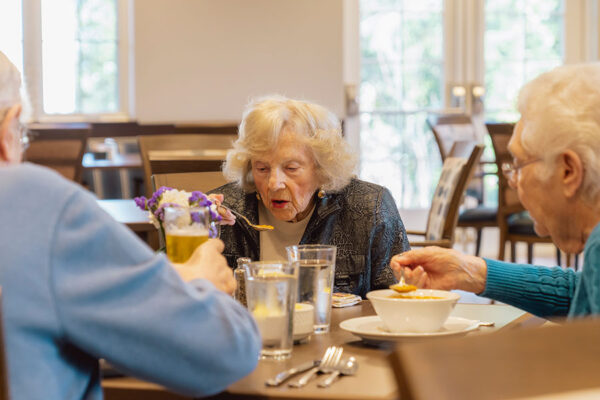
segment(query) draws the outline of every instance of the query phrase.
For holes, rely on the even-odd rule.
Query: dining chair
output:
[[[482,144],[487,133],[483,128],[478,128],[469,115],[461,114],[443,114],[433,113],[428,116],[427,123],[432,131],[438,147],[442,161],[447,157],[455,141],[471,140]],[[472,178],[467,185],[466,194],[477,201],[477,205],[473,207],[462,208],[459,212],[457,226],[463,228],[474,228],[476,232],[475,249],[475,256],[480,254],[482,232],[483,228],[497,226],[497,208],[484,205],[483,186],[484,178],[488,173],[484,172],[484,166],[489,163],[480,160],[476,166]]]
[[[6,400],[10,399],[9,390],[8,369],[6,361],[5,348],[4,333],[3,314],[2,289],[0,286],[0,400]]]
[[[501,331],[490,333],[473,334],[464,337],[442,338],[398,345],[389,359],[396,377],[401,398],[410,400],[435,399],[489,400],[527,398],[534,396],[545,396],[555,393],[600,387],[597,372],[600,368],[600,319],[586,319],[572,321],[559,325]]]
[[[56,171],[68,179],[81,184],[82,166],[82,160],[86,149],[87,141],[91,131],[89,127],[84,124],[78,127],[65,127],[59,124],[53,125],[32,124],[28,126],[30,132],[29,145],[24,154],[24,160],[33,163],[43,165]]]
[[[237,135],[221,134],[170,134],[166,135],[150,135],[137,137],[144,171],[146,194],[150,196],[153,190],[151,175],[196,172],[215,172],[220,171],[228,149],[232,148],[232,143],[237,139]]]
[[[530,265],[533,261],[533,244],[538,243],[553,243],[549,237],[540,237],[535,233],[533,221],[521,203],[516,190],[510,187],[506,178],[502,173],[501,167],[504,162],[512,162],[512,156],[507,149],[515,125],[511,123],[488,123],[486,125],[492,141],[498,172],[498,207],[497,224],[499,228],[499,246],[498,259],[504,261],[506,241],[510,246],[510,258],[511,262],[516,262],[516,243],[523,242],[527,244],[527,261]],[[556,252],[557,263],[561,266],[561,253],[557,247]]]
[[[464,195],[466,187],[483,150],[483,146],[473,141],[457,141],[453,145],[443,164],[441,174],[434,195],[428,216],[425,232],[408,230],[407,235],[415,235],[422,236],[426,239],[422,241],[410,241],[411,247],[417,247],[435,245],[450,248],[454,242],[454,237],[458,216],[458,211]]]
[[[227,181],[221,171],[208,171],[204,172],[192,172],[161,174],[156,174],[152,175],[153,192],[154,191],[163,186],[170,187],[191,192],[192,191],[201,191],[205,193],[227,183]]]

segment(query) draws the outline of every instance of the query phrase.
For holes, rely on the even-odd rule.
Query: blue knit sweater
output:
[[[485,259],[488,267],[486,288],[480,295],[518,307],[539,316],[569,316],[569,318],[593,314],[600,314],[600,223],[593,230],[585,244],[583,270],[579,272],[569,269],[543,267],[509,263],[493,260]]]

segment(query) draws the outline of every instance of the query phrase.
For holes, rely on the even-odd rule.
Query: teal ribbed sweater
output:
[[[486,288],[480,295],[506,303],[540,316],[566,316],[573,317],[594,314],[600,314],[600,224],[594,228],[585,245],[583,271],[577,272],[571,269],[563,269],[557,266],[552,268],[510,263],[493,260],[485,259],[488,268]]]

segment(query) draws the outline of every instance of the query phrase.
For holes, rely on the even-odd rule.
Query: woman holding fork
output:
[[[339,121],[335,115],[317,104],[274,95],[251,102],[244,113],[237,140],[228,154],[222,171],[231,183],[214,190],[212,198],[221,201],[223,205],[245,216],[254,224],[266,224],[274,226],[275,230],[258,232],[224,207],[219,207],[224,223],[220,238],[225,242],[224,254],[233,268],[238,257],[249,257],[254,260],[263,259],[286,259],[285,246],[301,244],[321,244],[337,246],[337,252],[334,290],[364,296],[370,290],[386,288],[397,280],[389,266],[392,255],[408,250],[409,246],[404,227],[393,198],[386,188],[353,178],[356,158],[343,138]]]

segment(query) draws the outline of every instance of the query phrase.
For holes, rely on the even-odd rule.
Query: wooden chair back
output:
[[[454,338],[439,339],[418,343],[403,344],[398,346],[391,357],[392,366],[396,376],[402,399],[416,400],[433,399],[491,400],[524,398],[548,395],[555,393],[600,387],[597,372],[600,368],[600,319],[587,319],[569,322],[562,325],[545,326],[536,328],[512,330]]]
[[[152,175],[153,191],[154,191],[163,186],[174,188],[191,192],[197,190],[206,193],[211,190],[223,185],[227,183],[227,182],[221,171],[208,171],[206,172],[190,172],[184,173],[158,174]]]
[[[86,148],[87,140],[90,135],[90,127],[84,127],[75,129],[71,128],[63,130],[59,129],[37,129],[34,125],[29,129],[31,130],[29,145],[24,154],[24,160],[29,162],[46,166],[56,171],[68,179],[80,183],[82,172],[82,161]]]
[[[427,123],[433,133],[443,162],[449,154],[454,142],[459,141],[474,141],[478,143],[483,143],[483,133],[479,132],[469,116],[464,114],[430,114],[427,119]]]
[[[483,146],[473,141],[457,141],[453,145],[442,167],[442,173],[434,194],[434,198],[429,212],[425,237],[425,245],[434,244],[451,247],[453,243],[459,210],[466,188],[483,151]],[[431,241],[435,243],[426,243]]]
[[[232,143],[237,139],[237,135],[217,134],[170,134],[162,135],[138,136],[138,142],[143,165],[145,179],[146,195],[150,196],[153,192],[152,175],[194,172],[215,172],[220,170],[226,155],[226,151],[232,148]]]
[[[498,214],[502,216],[502,220],[507,215],[517,212],[525,211],[521,204],[516,190],[510,187],[506,178],[502,172],[501,165],[506,162],[512,162],[512,157],[508,150],[508,145],[514,129],[514,124],[510,123],[488,123],[486,125],[491,139],[495,154],[495,158],[498,174]]]

